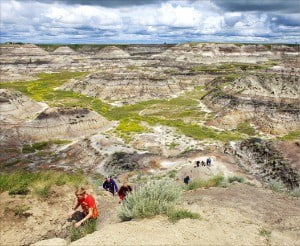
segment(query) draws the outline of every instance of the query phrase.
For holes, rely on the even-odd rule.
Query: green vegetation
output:
[[[262,228],[259,230],[259,234],[264,237],[268,237],[267,238],[271,236],[271,231],[266,230],[268,229]]]
[[[225,177],[220,174],[217,175],[207,180],[203,180],[197,179],[193,180],[186,186],[185,186],[187,190],[192,190],[200,188],[218,187],[221,186],[222,183]]]
[[[290,195],[296,197],[300,197],[300,187],[293,189],[290,193]]]
[[[72,227],[71,226],[69,231],[70,239],[71,241],[75,241],[83,237],[96,231],[97,220],[93,219],[89,219],[89,220],[84,223],[84,224],[77,228]]]
[[[22,153],[32,153],[38,150],[43,150],[48,148],[52,146],[53,145],[61,145],[70,143],[72,141],[66,140],[50,140],[48,141],[38,142],[31,144],[24,144],[22,148]]]
[[[34,172],[34,173],[26,171],[15,172],[17,173],[7,174],[0,174],[0,192],[8,191],[10,195],[26,195],[31,191],[39,196],[43,197],[47,197],[49,194],[51,186],[56,185],[61,185],[68,184],[77,187],[81,184],[86,183],[86,181],[83,175],[78,173],[77,174],[73,173],[72,174],[52,171],[48,171]]]
[[[232,177],[228,177],[228,182],[231,183],[235,182],[244,183],[245,181],[246,180],[242,177],[236,176],[230,176]]]
[[[120,218],[124,221],[129,220],[136,218],[142,218],[154,216],[160,214],[168,215],[170,213],[175,210],[175,206],[179,199],[181,195],[181,190],[179,186],[175,183],[165,180],[159,181],[153,181],[149,183],[144,186],[140,187],[130,194],[128,195],[126,200],[121,206],[118,210],[118,214]]]
[[[176,209],[172,211],[168,214],[169,219],[174,223],[180,220],[181,219],[189,218],[190,219],[200,219],[200,215],[196,213],[191,212],[185,209]]]
[[[11,211],[13,212],[15,216],[21,217],[25,217],[28,216],[28,213],[25,213],[31,208],[28,206],[21,206],[19,205],[15,207],[6,207],[5,209],[5,213],[7,213]]]
[[[176,177],[177,171],[178,170],[172,170],[167,173],[167,174],[170,179],[172,179]]]
[[[113,107],[96,98],[90,97],[69,91],[53,90],[72,78],[77,78],[86,75],[86,73],[61,72],[59,73],[48,74],[44,73],[40,74],[38,80],[24,82],[2,83],[0,88],[5,88],[18,90],[35,100],[40,101],[44,101],[51,106],[66,107],[71,107],[75,106],[88,108],[97,112],[105,117],[109,120],[117,120],[121,122],[115,131],[128,142],[132,139],[132,134],[142,132],[147,129],[139,124],[143,121],[151,125],[160,124],[176,128],[181,133],[199,140],[210,139],[221,141],[239,140],[243,138],[240,132],[228,131],[218,131],[212,128],[206,127],[196,124],[197,123],[213,116],[202,111],[199,106],[199,102],[203,96],[207,93],[202,86],[195,87],[192,91],[188,91],[176,98],[165,100],[151,100],[137,103],[133,105],[126,105],[122,107]],[[34,152],[36,149],[32,146],[24,146],[24,153]],[[226,82],[235,78],[235,75],[228,75],[228,77],[224,76],[222,82]]]
[[[268,185],[269,185],[269,188],[274,191],[277,192],[286,192],[287,190],[287,188],[285,186],[282,182],[283,181],[278,180],[280,181],[271,180]]]
[[[255,129],[251,126],[249,122],[242,122],[244,123],[239,123],[236,129],[237,132],[238,130],[238,132],[246,134],[250,136],[254,136],[256,133]]]
[[[300,139],[300,131],[292,131],[290,132],[286,135],[277,139],[285,141],[290,141],[298,139]]]

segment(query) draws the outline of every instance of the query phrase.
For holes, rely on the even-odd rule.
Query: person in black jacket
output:
[[[118,188],[115,181],[112,178],[108,177],[107,177],[104,182],[103,184],[103,188],[108,191],[112,193],[113,195],[118,192]]]
[[[184,179],[184,182],[187,186],[190,180],[190,177],[188,176],[187,175]]]

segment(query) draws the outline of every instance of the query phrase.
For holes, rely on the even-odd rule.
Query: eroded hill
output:
[[[162,235],[171,232],[177,233],[187,227],[189,232],[177,234],[176,243],[189,244],[209,238],[208,244],[220,244],[222,238],[228,245],[243,242],[253,244],[279,244],[286,242],[297,243],[299,198],[271,193],[261,187],[277,187],[279,191],[295,195],[299,189],[300,83],[299,47],[289,45],[252,45],[191,43],[175,45],[133,45],[117,46],[77,45],[71,46],[0,45],[1,78],[0,93],[0,118],[1,134],[0,163],[1,173],[10,173],[19,170],[35,171],[52,169],[67,172],[82,172],[88,175],[112,175],[121,183],[127,180],[138,187],[148,180],[170,178],[180,183],[185,175],[191,175],[192,179],[205,179],[221,174],[226,178],[237,175],[244,177],[256,188],[245,185],[188,192],[184,195],[185,207],[199,212],[204,219],[196,223],[186,220],[173,225],[161,218],[141,222],[136,221],[119,224],[114,212],[117,202],[105,196],[98,200],[110,206],[99,222],[99,231],[112,218],[111,228],[127,235],[138,234],[144,244],[150,243],[152,229],[162,222],[167,228]],[[272,201],[280,208],[286,203],[291,213],[285,218],[284,209],[278,210],[274,220],[265,220],[263,215]],[[30,241],[24,233],[18,240],[18,244],[29,244],[43,239],[63,235],[56,232],[39,234]],[[14,210],[9,210],[9,217],[16,220],[16,228],[26,224],[38,215],[38,211],[27,217],[15,218]],[[211,167],[194,168],[196,160],[205,160],[212,157],[213,163]],[[121,236],[114,241],[107,237],[107,244],[118,243],[137,244],[134,240],[125,239]],[[4,201],[16,201],[21,204],[22,199],[2,193]],[[6,238],[14,233],[15,226],[0,232]],[[247,194],[258,205],[257,210],[247,205]],[[224,198],[228,195],[234,201],[242,194],[246,194],[240,201],[231,202]],[[167,237],[154,244],[173,244]],[[97,232],[88,238],[93,245],[98,236]],[[217,226],[219,232],[215,238],[209,236]],[[266,236],[259,235],[262,229],[273,234]],[[203,234],[196,234],[196,228],[202,228]],[[227,221],[226,213],[232,214],[232,220]],[[218,226],[215,220],[221,221],[225,227]],[[258,216],[254,222],[250,219],[254,216]],[[265,197],[262,202],[256,197]],[[288,232],[288,224],[293,232]],[[243,241],[247,234],[249,240]],[[0,206],[8,206],[5,202]]]

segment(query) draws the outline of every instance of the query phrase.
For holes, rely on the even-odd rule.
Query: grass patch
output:
[[[61,145],[71,143],[71,141],[67,140],[48,140],[50,141],[36,142],[32,144],[24,144],[22,148],[22,153],[32,153],[39,150],[43,150],[49,148],[53,145]]]
[[[255,129],[251,126],[249,122],[245,122],[238,124],[238,125],[236,129],[236,131],[240,132],[241,133],[246,134],[250,136],[254,136],[256,133]]]
[[[292,131],[290,132],[286,135],[277,139],[285,141],[290,141],[298,139],[300,139],[300,131]]]
[[[177,171],[178,170],[172,170],[168,172],[167,175],[170,179],[172,179],[176,177]]]
[[[50,189],[52,185],[59,185],[68,184],[77,187],[86,182],[85,177],[80,173],[64,173],[53,171],[43,171],[34,173],[25,171],[20,171],[22,172],[18,172],[11,174],[0,174],[0,192],[8,191],[10,195],[24,195],[28,194],[31,190],[39,196],[44,197],[48,197]]]
[[[187,218],[192,219],[200,219],[200,215],[196,213],[191,212],[185,209],[176,209],[172,211],[168,214],[169,219],[174,223],[179,221],[179,220]]]
[[[182,191],[180,187],[176,183],[166,180],[162,180],[158,181],[154,181],[150,182],[145,185],[140,187],[127,196],[126,201],[119,207],[118,211],[118,215],[121,220],[125,221],[137,218],[141,218],[150,217],[160,214],[167,215],[174,210],[175,206],[179,199]]]
[[[116,130],[120,132],[122,138],[124,138],[127,142],[131,140],[131,133],[139,133],[146,130],[139,123],[143,121],[153,125],[158,124],[164,125],[176,128],[180,132],[188,136],[199,140],[210,139],[221,141],[229,141],[240,140],[243,138],[240,133],[231,131],[218,131],[214,129],[195,124],[195,123],[206,119],[207,113],[201,111],[199,107],[199,102],[203,96],[207,93],[202,86],[195,87],[192,91],[188,91],[179,97],[167,100],[151,100],[137,103],[133,105],[126,105],[122,107],[113,107],[95,98],[68,91],[55,90],[53,89],[60,86],[72,78],[76,78],[86,75],[86,73],[80,73],[62,72],[51,74],[39,74],[39,79],[34,81],[25,82],[1,83],[0,88],[5,88],[18,90],[35,100],[40,101],[44,101],[51,106],[64,107],[68,107],[77,106],[92,109],[105,117],[109,120],[118,120],[120,123]],[[36,146],[28,145],[24,147],[24,153],[31,153],[35,151]],[[150,112],[141,116],[140,112],[146,109]],[[40,144],[39,148],[43,148],[44,144]],[[229,80],[234,78],[226,78]]]
[[[93,219],[90,219],[83,224],[80,227],[76,228],[72,226],[69,231],[70,239],[71,241],[75,241],[83,237],[96,231],[97,220]]]
[[[219,174],[207,180],[203,180],[197,179],[193,180],[186,186],[184,187],[188,190],[192,190],[200,188],[218,187],[220,187],[224,179],[224,176],[220,174]]]
[[[235,182],[244,183],[245,181],[246,180],[242,177],[236,176],[230,176],[232,177],[228,177],[228,182],[231,183]]]

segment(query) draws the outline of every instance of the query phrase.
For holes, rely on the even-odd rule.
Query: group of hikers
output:
[[[200,167],[200,163],[202,166],[206,166],[210,167],[212,164],[211,158],[209,156],[206,160],[206,161],[205,163],[202,159],[201,163],[198,159],[196,162],[196,166],[193,167]],[[189,177],[191,176],[185,176],[183,180],[183,181],[187,186],[189,183],[191,178]]]
[[[206,162],[202,160],[201,162],[199,161],[200,160],[196,161],[196,166],[194,167],[200,167],[200,163],[201,165],[202,166],[211,166],[211,164],[212,162],[210,157],[209,156],[206,160]]]
[[[81,187],[76,190],[75,195],[77,197],[77,201],[76,205],[72,209],[72,210],[69,215],[69,219],[70,221],[75,220],[76,222],[73,227],[78,227],[88,220],[91,219],[96,219],[99,215],[99,213],[96,204],[95,198],[91,195],[87,193],[85,188]],[[125,199],[127,194],[132,191],[132,190],[131,186],[126,183],[124,183],[118,190],[118,187],[116,183],[111,177],[107,177],[102,185],[104,190],[109,191],[113,196],[117,194],[118,194],[120,199],[119,203],[120,203]],[[80,211],[76,211],[79,206],[81,206],[82,210],[82,212]]]
[[[99,213],[96,204],[95,198],[91,195],[87,193],[85,188],[81,187],[76,190],[75,195],[77,198],[77,202],[75,206],[72,210],[69,215],[69,221],[75,220],[76,222],[73,226],[78,227],[86,221],[90,219],[97,219]],[[132,191],[132,187],[125,182],[119,189],[115,181],[110,177],[106,177],[106,178],[102,185],[103,189],[109,192],[114,196],[114,195],[118,194],[120,200],[119,203],[123,202],[128,194]],[[200,162],[202,166],[211,166],[211,161],[210,157],[206,159],[206,163],[202,160],[201,162],[196,160],[196,167],[200,167]],[[186,176],[183,180],[185,184],[188,184],[190,180],[190,176]],[[82,212],[76,210],[80,205],[82,209]]]

